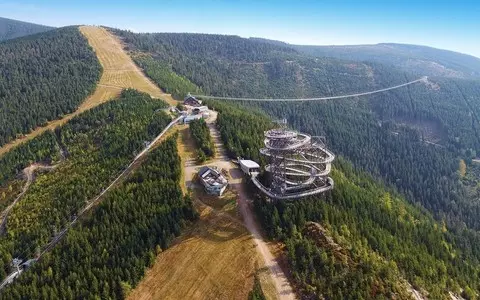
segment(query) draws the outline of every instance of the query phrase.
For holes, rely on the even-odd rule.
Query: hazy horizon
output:
[[[378,1],[344,1],[332,3],[319,3],[319,1],[304,1],[300,3],[289,1],[241,1],[232,3],[213,1],[163,1],[159,4],[155,1],[138,1],[134,4],[123,1],[118,1],[112,4],[91,1],[70,1],[48,0],[38,4],[35,0],[1,1],[2,17],[57,27],[82,24],[101,25],[131,30],[137,32],[183,32],[237,35],[243,37],[255,37],[283,41],[291,44],[328,46],[363,45],[386,43],[395,43],[421,45],[463,53],[480,58],[480,42],[475,28],[480,28],[480,4],[473,1],[459,1],[454,3],[443,1],[424,1],[420,3],[409,1],[388,4]]]

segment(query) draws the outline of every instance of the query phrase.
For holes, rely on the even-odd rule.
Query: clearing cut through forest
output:
[[[103,69],[103,72],[94,92],[82,102],[76,111],[67,115],[60,119],[48,122],[46,126],[39,127],[22,137],[14,140],[0,148],[0,156],[22,143],[31,139],[43,133],[48,130],[54,130],[57,126],[61,126],[76,116],[83,112],[115,98],[119,95],[122,89],[129,88],[133,88],[139,91],[148,93],[155,98],[160,98],[173,106],[177,103],[170,95],[165,93],[157,86],[148,79],[132,60],[128,54],[124,51],[123,46],[118,39],[105,28],[94,26],[82,26],[78,29],[87,38],[88,42],[95,52],[98,59]]]
[[[211,111],[211,116],[207,121],[216,149],[216,156],[202,165],[215,166],[228,174],[230,189],[220,198],[205,195],[202,189],[195,182],[195,175],[201,166],[196,164],[195,146],[190,136],[189,128],[184,124],[180,130],[181,134],[178,141],[178,147],[183,166],[183,188],[185,192],[191,192],[196,208],[200,214],[199,220],[179,237],[170,248],[159,254],[152,268],[148,270],[144,278],[129,296],[129,299],[246,299],[253,286],[254,274],[257,273],[267,299],[295,299],[295,295],[277,260],[260,234],[260,230],[252,215],[248,202],[243,173],[229,160],[215,124],[217,113]]]

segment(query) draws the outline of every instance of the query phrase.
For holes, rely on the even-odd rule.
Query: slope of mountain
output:
[[[57,166],[48,173],[38,174],[36,179],[22,196],[18,204],[13,207],[6,222],[6,227],[2,229],[5,234],[0,237],[0,260],[2,264],[0,271],[0,277],[4,278],[10,270],[10,261],[12,257],[31,258],[79,214],[89,201],[104,190],[132,160],[147,141],[158,135],[171,119],[163,110],[168,106],[164,102],[133,90],[125,90],[119,98],[83,113],[56,130],[37,137],[14,149],[0,158],[0,170],[8,175],[1,184],[10,184],[16,181],[13,176],[20,166],[34,162],[37,158],[46,163],[53,163]],[[173,166],[177,155],[171,151],[171,160],[164,157],[160,160],[173,164],[166,167],[161,167],[162,171],[157,173],[166,175],[166,168],[170,169],[172,176],[180,176],[178,166]],[[180,188],[171,180],[165,178],[167,189],[171,187],[168,202],[173,204],[173,194],[177,195],[179,200],[183,198]],[[166,247],[166,239],[171,239],[169,232],[162,241],[161,247]],[[29,152],[36,152],[36,157],[28,156]],[[180,228],[178,224],[174,227],[177,235]],[[149,186],[148,191],[157,191]],[[172,151],[176,148],[168,147]]]
[[[75,110],[86,97],[93,92],[101,73],[101,67],[94,53],[86,40],[76,27],[66,27],[26,37],[7,41],[0,44],[0,95],[0,146],[6,144],[18,135],[28,133],[36,127],[44,124],[48,121],[69,113]]]
[[[159,33],[155,34],[136,34],[125,31],[109,29],[123,39],[138,63],[148,71],[148,64],[143,62],[153,60],[159,64],[156,68],[167,69],[192,81],[206,93],[222,96],[245,96],[286,98],[291,97],[327,96],[371,90],[391,84],[405,83],[405,74],[377,64],[366,64],[328,58],[316,58],[305,55],[291,48],[233,36]],[[157,83],[164,86],[168,84],[157,79]]]
[[[172,241],[180,232],[186,222],[196,218],[191,202],[183,197],[179,184],[181,173],[181,162],[177,152],[175,137],[170,137],[149,155],[146,162],[123,183],[105,197],[92,214],[84,217],[80,225],[70,229],[67,237],[44,259],[38,262],[11,285],[2,291],[2,296],[6,299],[39,299],[45,297],[49,299],[62,299],[87,298],[124,299],[144,274],[146,269],[152,265],[157,254],[168,247]],[[108,109],[121,104],[114,103],[105,105]]]
[[[372,61],[395,66],[400,68],[405,71],[417,73],[432,76],[441,76],[457,78],[480,78],[480,58],[451,51],[444,50],[423,46],[403,44],[383,43],[384,44],[368,45],[334,46],[313,46],[291,45],[291,47],[304,53],[318,57],[331,57],[359,61]]]
[[[467,233],[449,232],[444,222],[436,222],[429,213],[408,203],[404,198],[363,172],[357,170],[340,156],[334,165],[333,177],[335,181],[335,188],[332,193],[291,202],[279,202],[265,201],[258,194],[255,201],[256,211],[268,236],[285,242],[287,256],[293,279],[301,293],[308,299],[323,297],[330,299],[368,299],[383,298],[410,299],[408,282],[423,293],[433,299],[448,299],[448,291],[459,293],[464,292],[464,296],[471,297],[479,289],[477,268],[479,264],[478,239]],[[273,125],[265,115],[240,106],[214,101],[208,101],[219,113],[218,124],[222,139],[232,154],[258,160],[258,151],[263,145],[263,133]],[[307,221],[319,222],[312,229],[312,223]]]
[[[46,26],[42,25],[19,21],[0,17],[0,41],[17,38],[47,31],[54,29],[53,27]]]
[[[443,77],[431,77],[427,82],[381,94],[329,102],[265,103],[245,102],[241,104],[259,107],[275,118],[286,118],[292,127],[316,135],[324,135],[334,151],[350,160],[359,169],[367,172],[404,195],[411,203],[425,207],[439,220],[444,220],[460,248],[467,243],[474,245],[478,244],[480,224],[477,220],[480,209],[477,199],[468,197],[457,171],[462,161],[470,162],[480,148],[478,111],[480,104],[478,81]],[[204,91],[217,96],[254,97],[304,97],[338,95],[384,88],[411,80],[417,77],[388,64],[348,61],[329,58],[316,58],[286,46],[227,36],[184,34],[136,34],[115,30],[135,57],[148,57],[173,73],[191,81]],[[256,152],[250,143],[237,139],[250,134],[231,133],[226,143],[231,153],[248,156]],[[475,246],[462,250],[477,263],[480,257],[480,250]],[[241,128],[243,119],[238,115],[237,127]]]
[[[480,123],[477,117],[480,113],[480,85],[477,81],[436,77],[425,83],[367,97],[323,103],[286,103],[247,104],[259,106],[277,118],[287,117],[292,126],[316,135],[326,135],[336,151],[348,157],[352,162],[400,189],[413,202],[419,202],[439,216],[445,214],[457,224],[461,218],[475,228],[480,228],[480,223],[475,221],[475,214],[480,211],[480,205],[473,205],[471,201],[463,198],[464,191],[457,181],[458,156],[470,161],[480,149]],[[375,63],[362,63],[326,58],[312,58],[285,46],[229,36],[185,34],[135,34],[124,31],[115,31],[138,57],[139,52],[194,83],[205,92],[219,96],[276,97],[280,98],[340,95],[383,88],[415,79],[413,75],[399,71],[392,67]],[[438,148],[426,147],[425,143],[436,144]],[[167,83],[158,81],[159,86]]]
[[[442,76],[456,78],[463,78],[480,79],[480,58],[473,56],[452,51],[417,45],[389,43],[384,43],[368,45],[352,45],[330,46],[302,45],[296,45],[274,40],[259,38],[250,38],[251,40],[263,42],[284,47],[289,47],[302,53],[316,57],[328,57],[362,62],[365,61],[376,62],[397,67],[404,71],[431,76]]]

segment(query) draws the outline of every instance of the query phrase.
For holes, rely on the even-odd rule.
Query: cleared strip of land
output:
[[[200,219],[191,226],[175,242],[172,246],[157,256],[155,263],[142,280],[127,299],[247,299],[253,285],[255,271],[259,275],[260,281],[267,299],[282,299],[283,295],[279,295],[275,286],[269,266],[259,254],[255,239],[243,224],[243,220],[237,206],[238,192],[233,188],[220,198],[207,196],[194,182],[194,176],[199,167],[195,162],[195,146],[190,136],[189,128],[183,124],[180,128],[181,134],[178,141],[178,149],[184,166],[183,173],[183,190],[187,193],[191,190],[195,205],[200,214]],[[215,158],[206,163],[228,171],[231,185],[238,186],[243,184],[243,176],[229,160],[224,153],[223,144],[216,140],[217,154]]]
[[[153,97],[160,98],[173,105],[177,103],[170,95],[165,93],[148,79],[136,65],[124,50],[122,45],[118,39],[104,28],[93,26],[81,26],[80,31],[84,35],[95,52],[99,61],[103,68],[103,73],[94,93],[90,96],[80,105],[76,111],[70,114],[66,115],[61,119],[48,122],[46,126],[39,127],[30,133],[7,144],[0,148],[0,156],[22,143],[31,139],[48,130],[52,130],[58,126],[62,125],[77,115],[112,99],[119,95],[122,89],[127,88],[134,88],[140,91],[148,93]]]

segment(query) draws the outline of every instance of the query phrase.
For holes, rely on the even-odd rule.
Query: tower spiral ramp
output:
[[[280,128],[266,131],[264,141],[265,147],[259,151],[267,159],[268,163],[265,167],[265,171],[270,174],[271,182],[269,187],[264,186],[258,179],[257,176],[252,177],[254,184],[266,195],[270,198],[277,200],[293,200],[325,192],[333,188],[334,183],[332,179],[328,176],[331,170],[331,164],[335,158],[334,154],[327,149],[324,142],[319,138],[284,128]]]

